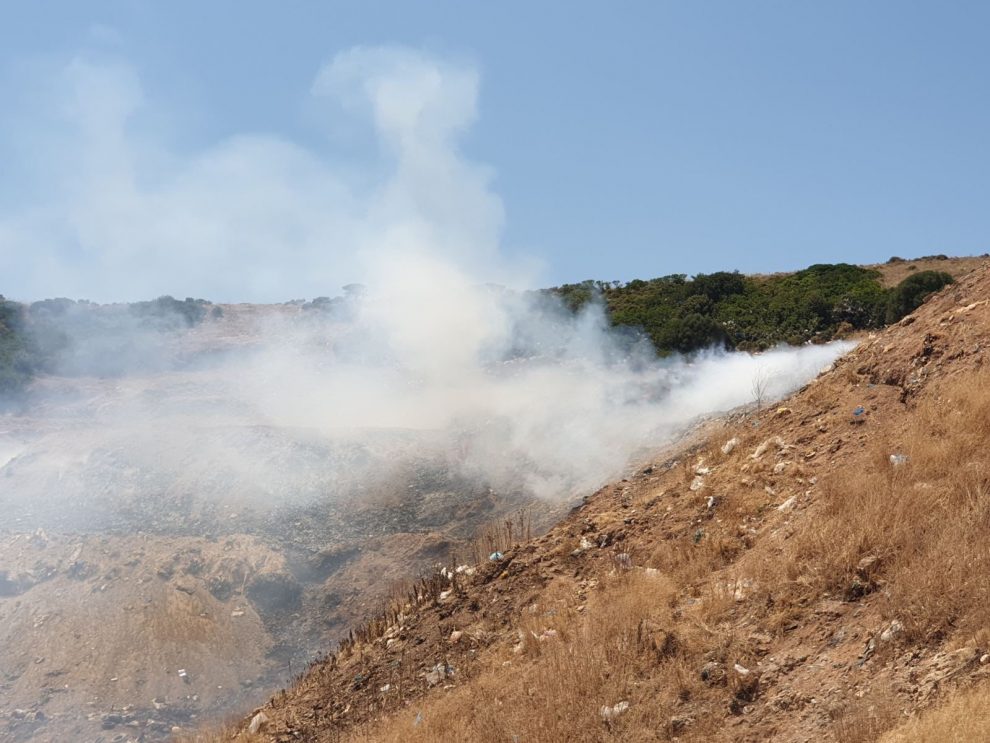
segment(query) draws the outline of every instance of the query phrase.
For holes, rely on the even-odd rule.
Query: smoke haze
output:
[[[547,498],[570,498],[617,475],[635,452],[666,441],[695,418],[752,401],[754,375],[766,376],[771,398],[801,385],[844,350],[845,344],[773,351],[759,356],[713,352],[694,359],[657,360],[645,345],[613,333],[597,304],[574,316],[544,294],[497,288],[491,281],[525,288],[535,276],[498,252],[503,206],[491,189],[492,172],[464,158],[458,142],[477,117],[478,73],[471,67],[404,48],[354,48],[336,55],[314,78],[312,96],[332,103],[337,122],[368,122],[381,151],[380,170],[360,177],[293,143],[263,135],[238,135],[199,153],[172,154],[140,124],[146,101],[136,71],[119,61],[80,56],[62,67],[49,90],[61,96],[47,177],[53,180],[45,198],[0,219],[0,249],[12,269],[14,297],[60,294],[117,299],[154,295],[179,285],[184,293],[213,298],[273,299],[287,292],[320,294],[355,277],[362,282],[325,312],[300,310],[296,304],[266,313],[232,310],[192,331],[151,328],[117,311],[113,325],[87,326],[92,310],[68,314],[57,322],[67,341],[54,372],[78,377],[143,373],[144,394],[125,395],[137,383],[93,383],[99,412],[78,403],[80,414],[141,459],[134,428],[145,430],[159,445],[210,428],[209,446],[181,447],[155,461],[171,477],[178,467],[203,472],[239,452],[227,473],[248,472],[247,482],[282,481],[281,496],[298,494],[280,470],[261,478],[263,456],[222,445],[214,415],[242,426],[266,426],[352,436],[359,430],[426,431],[459,471],[489,484]],[[200,384],[210,405],[181,397]],[[338,483],[343,474],[324,463],[325,476]]]

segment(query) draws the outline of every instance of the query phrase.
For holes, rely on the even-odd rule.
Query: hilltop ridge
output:
[[[984,527],[990,517],[990,471],[984,457],[990,438],[987,341],[990,325],[990,267],[984,263],[888,329],[872,334],[825,373],[777,406],[730,415],[626,479],[603,488],[543,536],[504,548],[480,565],[456,567],[425,580],[346,643],[238,726],[237,740],[380,741],[598,740],[875,741],[911,716],[990,676],[990,589]]]

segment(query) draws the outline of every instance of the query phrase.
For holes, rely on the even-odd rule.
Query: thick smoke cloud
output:
[[[574,316],[543,294],[521,291],[535,279],[498,252],[504,209],[491,188],[492,172],[462,156],[458,142],[477,116],[478,76],[474,69],[401,48],[358,48],[339,54],[317,74],[312,95],[332,101],[343,114],[371,124],[382,158],[360,178],[301,146],[267,135],[236,136],[192,155],[170,152],[137,125],[145,98],[135,72],[125,65],[77,58],[62,70],[63,114],[50,194],[0,218],[0,253],[12,270],[11,294],[20,299],[57,294],[131,300],[168,292],[220,299],[282,300],[287,292],[311,297],[355,278],[365,285],[323,312],[286,304],[264,312],[234,306],[190,329],[156,329],[162,342],[148,342],[144,328],[124,349],[155,347],[154,362],[117,364],[118,379],[97,379],[108,370],[92,365],[93,337],[79,334],[56,370],[75,379],[38,384],[33,421],[9,426],[2,441],[9,484],[30,498],[52,492],[82,501],[93,492],[135,492],[147,487],[265,503],[337,493],[374,473],[381,479],[426,447],[460,475],[495,487],[553,499],[570,498],[616,476],[637,452],[662,444],[698,417],[753,401],[753,378],[765,378],[768,399],[799,386],[848,347],[842,344],[771,351],[758,357],[714,352],[690,359],[656,359],[644,344],[611,331],[601,308],[593,305]]]

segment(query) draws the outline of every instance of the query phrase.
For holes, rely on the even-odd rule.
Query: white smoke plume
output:
[[[207,297],[216,301],[269,300],[334,293],[334,288],[356,280],[364,285],[326,314],[286,305],[266,313],[237,307],[191,331],[176,332],[155,365],[111,380],[94,378],[75,356],[71,394],[52,381],[35,390],[42,433],[23,424],[7,426],[3,443],[10,480],[25,493],[84,494],[99,466],[158,473],[167,486],[207,494],[206,479],[242,496],[293,498],[325,493],[370,471],[368,461],[343,455],[279,458],[259,430],[305,431],[305,438],[370,442],[374,431],[413,432],[436,447],[463,477],[545,498],[564,499],[586,492],[620,473],[636,453],[664,443],[695,418],[752,401],[754,376],[768,379],[768,399],[794,389],[848,348],[845,344],[776,350],[760,356],[721,353],[662,360],[611,331],[601,308],[593,305],[574,316],[543,295],[522,291],[539,277],[499,253],[504,208],[491,187],[492,171],[463,157],[459,141],[476,117],[479,76],[472,67],[400,48],[357,48],[339,54],[319,72],[311,89],[316,99],[333,101],[338,114],[371,124],[381,159],[355,175],[353,168],[271,135],[240,135],[194,153],[176,153],[152,136],[142,114],[147,104],[136,72],[125,64],[80,57],[62,68],[54,92],[61,104],[39,190],[16,209],[0,210],[0,247],[14,299],[64,295],[106,300],[142,299],[166,293]]]

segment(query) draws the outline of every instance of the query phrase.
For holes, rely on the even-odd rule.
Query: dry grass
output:
[[[880,270],[882,283],[887,287],[895,286],[913,273],[929,270],[947,272],[957,279],[984,264],[987,259],[983,256],[974,256],[970,257],[955,257],[943,260],[929,258],[907,259],[901,262],[877,264],[865,267]]]
[[[525,611],[519,622],[520,636],[516,649],[493,659],[490,670],[468,684],[413,706],[384,725],[356,730],[348,740],[365,743],[371,741],[455,741],[464,743],[499,740],[633,741],[662,739],[670,732],[671,720],[679,705],[708,691],[696,673],[699,647],[712,644],[709,639],[676,634],[674,610],[676,592],[668,580],[636,570],[614,574],[580,611],[550,596]],[[611,720],[603,718],[602,708],[626,701],[630,709]],[[713,733],[702,720],[693,724],[695,734],[706,740]]]
[[[990,685],[985,684],[954,695],[944,704],[928,711],[889,732],[879,739],[880,743],[970,743],[990,740]]]
[[[773,456],[754,461],[749,454],[767,434],[745,433],[733,454],[721,455],[719,440],[682,464],[674,487],[636,503],[671,535],[631,547],[635,568],[615,562],[581,600],[567,581],[553,585],[514,619],[514,636],[486,650],[479,676],[433,692],[387,718],[341,734],[341,740],[363,743],[374,741],[549,741],[732,740],[724,725],[727,713],[740,713],[758,695],[757,685],[733,671],[733,664],[756,667],[746,639],[753,629],[769,633],[805,618],[825,596],[853,601],[866,598],[904,627],[900,643],[988,646],[990,637],[990,465],[990,371],[974,371],[931,385],[902,429],[888,425],[886,438],[870,437],[865,455],[856,454],[848,464],[820,478],[811,507],[792,518],[774,513],[763,487],[774,467]],[[946,706],[895,729],[904,711],[891,689],[879,687],[861,698],[844,700],[832,714],[830,737],[851,743],[945,740],[990,740],[990,686],[953,698]],[[476,540],[469,557],[479,562],[528,536],[527,520],[496,524]],[[728,473],[717,490],[689,491],[700,456]],[[407,601],[427,600],[440,586],[423,579]],[[628,711],[611,719],[603,719],[602,708],[628,701]],[[746,526],[763,520],[760,541],[752,549]],[[788,476],[806,480],[810,474],[796,457]],[[720,677],[703,681],[700,670],[715,663]],[[719,494],[718,508],[704,507],[708,492]],[[894,465],[889,458],[894,453],[908,455],[907,463]],[[665,501],[678,505],[668,518],[661,509]]]
[[[520,543],[528,542],[533,537],[532,514],[527,509],[523,509],[507,517],[492,521],[480,529],[469,543],[457,551],[455,562],[473,565],[482,564],[488,560],[490,555],[495,552],[504,552]]]
[[[804,522],[783,547],[782,559],[753,561],[748,567],[753,580],[764,588],[763,601],[781,622],[799,615],[810,602],[826,593],[852,600],[883,587],[885,612],[905,625],[905,639],[920,642],[955,637],[960,644],[973,640],[990,621],[990,542],[985,538],[990,524],[990,462],[985,458],[990,434],[990,374],[980,372],[952,380],[922,403],[899,441],[873,441],[867,466],[839,471],[821,484],[822,511]],[[888,457],[894,452],[908,455],[907,464],[893,465]]]

